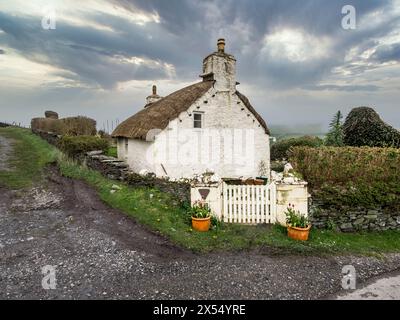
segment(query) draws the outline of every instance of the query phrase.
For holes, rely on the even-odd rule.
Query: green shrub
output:
[[[86,152],[98,150],[102,150],[104,153],[108,149],[109,145],[107,140],[99,137],[93,136],[63,136],[58,143],[58,147],[64,152],[70,156],[75,157]]]
[[[319,148],[295,147],[290,151],[290,161],[296,171],[300,173],[309,184],[310,191],[317,198],[323,199],[326,204],[336,204],[352,206],[361,206],[372,207],[377,205],[382,206],[400,206],[400,150],[393,148],[345,147],[323,147]]]
[[[342,120],[343,116],[341,112],[342,111],[338,111],[334,116],[329,125],[330,129],[325,138],[324,144],[327,146],[333,146],[340,147],[344,145],[343,140],[343,127]]]
[[[323,140],[317,137],[311,136],[304,136],[302,137],[285,139],[279,141],[275,143],[271,146],[271,159],[272,161],[287,159],[289,150],[293,147],[298,146],[320,147],[323,143]]]
[[[284,211],[286,218],[286,223],[288,226],[300,228],[306,228],[308,227],[310,223],[308,217],[307,217],[299,212],[301,211],[295,209],[294,205],[289,204],[289,205],[285,212]]]
[[[270,166],[271,170],[275,171],[276,172],[283,172],[284,170],[285,162],[279,161],[271,161],[271,165]]]
[[[365,107],[358,107],[360,108],[355,108],[349,113],[343,126],[344,136],[344,144],[351,146],[359,146],[382,147],[393,147],[400,148],[400,132],[382,121],[378,114],[371,108]]]

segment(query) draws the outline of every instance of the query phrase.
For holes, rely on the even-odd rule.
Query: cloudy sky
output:
[[[341,110],[346,114],[352,107],[366,105],[374,107],[387,122],[400,129],[400,0],[218,0],[214,1],[176,0],[122,0],[48,1],[0,0],[0,121],[14,121],[28,124],[31,117],[40,116],[47,109],[55,110],[62,116],[85,115],[96,119],[100,129],[108,119],[110,128],[117,119],[121,121],[143,107],[146,96],[150,94],[152,85],[157,83],[159,95],[166,95],[184,86],[199,81],[203,58],[216,49],[216,38],[224,37],[227,43],[226,50],[238,59],[237,80],[241,83],[238,89],[250,98],[251,102],[270,125],[286,125],[293,127],[309,124],[321,124],[324,129],[335,111]],[[353,5],[356,10],[356,30],[342,29],[343,5]],[[51,27],[43,29],[42,22]],[[42,18],[50,15],[51,21]]]

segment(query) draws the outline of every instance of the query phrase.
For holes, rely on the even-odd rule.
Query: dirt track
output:
[[[400,255],[389,255],[386,260],[362,257],[309,257],[272,253],[267,249],[260,251],[198,255],[175,246],[166,239],[142,226],[118,211],[109,208],[100,200],[94,190],[82,182],[60,177],[54,168],[48,172],[47,185],[26,191],[13,191],[0,188],[0,299],[37,299],[155,299],[312,299],[324,297],[337,292],[341,287],[342,265],[353,264],[358,272],[358,280],[362,281],[376,275],[396,269],[400,264]],[[47,265],[56,266],[56,289],[45,290],[42,286],[42,267]]]
[[[11,170],[10,169],[7,163],[10,156],[12,152],[12,145],[13,141],[0,135],[0,171],[9,170]]]

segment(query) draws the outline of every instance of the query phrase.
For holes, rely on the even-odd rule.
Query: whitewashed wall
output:
[[[269,173],[270,165],[269,138],[264,129],[236,95],[229,91],[221,92],[210,89],[207,93],[185,112],[181,113],[178,119],[171,121],[169,126],[156,137],[155,148],[161,161],[155,164],[155,173],[160,176],[166,175],[160,164],[164,165],[169,177],[177,178],[186,177],[191,177],[195,174],[199,174],[211,169],[221,177],[254,177],[260,175],[260,162],[263,161],[267,167]],[[244,145],[241,151],[236,140],[232,143],[243,153],[230,156],[230,152],[223,151],[228,145],[225,140],[217,139],[218,135],[223,136],[227,131],[233,135],[234,129],[245,130],[250,128],[249,132],[253,134],[252,145]],[[193,115],[194,111],[203,112],[203,123],[204,129],[217,129],[218,133],[209,139],[219,140],[220,144],[212,144],[213,149],[209,149],[209,161],[207,161],[206,145],[198,142],[206,134],[205,130],[193,129]],[[179,153],[175,162],[169,155],[169,149],[164,147],[166,141],[170,141],[171,135],[186,129],[194,133],[186,141],[178,142]],[[186,154],[193,155],[187,157],[189,161],[181,161],[185,153],[182,144],[188,146]],[[213,159],[212,157],[219,154],[219,158]],[[245,134],[241,136],[244,140]],[[197,159],[196,163],[192,162]]]
[[[150,172],[155,172],[155,164],[148,161],[148,155],[151,151],[153,146],[153,142],[148,142],[143,140],[135,139],[128,139],[128,154],[125,153],[125,138],[119,138],[117,150],[118,150],[118,159],[126,161],[129,166],[133,171],[138,173],[144,169]]]
[[[290,204],[295,207],[295,210],[306,216],[308,216],[308,190],[306,181],[299,183],[292,184],[284,183],[276,183],[277,197],[277,222],[283,225],[286,225],[286,217],[285,212]]]

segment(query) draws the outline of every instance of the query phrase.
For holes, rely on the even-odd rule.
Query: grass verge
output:
[[[109,147],[105,154],[108,156],[118,158],[117,149],[118,148],[114,146],[110,146],[112,147]]]
[[[201,233],[190,230],[190,219],[183,208],[178,205],[168,194],[163,193],[156,189],[146,188],[134,188],[124,183],[107,179],[98,172],[77,164],[63,156],[53,147],[28,131],[14,128],[1,129],[0,133],[15,139],[15,152],[10,162],[16,169],[9,173],[0,172],[0,183],[10,187],[17,186],[27,186],[40,177],[46,164],[57,159],[61,174],[70,178],[83,180],[96,189],[102,200],[112,207],[120,210],[133,217],[139,222],[168,237],[175,243],[198,252],[223,251],[230,251],[263,247],[279,253],[292,253],[320,255],[341,254],[379,255],[389,252],[400,252],[400,232],[396,231],[374,232],[368,232],[349,234],[323,230],[311,230],[310,240],[304,243],[293,241],[287,237],[285,228],[278,226],[250,226],[223,224],[207,233]],[[119,190],[111,192],[117,189],[112,185],[117,185]]]
[[[102,200],[112,207],[120,210],[133,217],[143,224],[170,238],[174,243],[198,252],[223,251],[231,251],[261,247],[272,249],[276,252],[326,255],[347,253],[378,256],[383,253],[400,251],[400,231],[368,232],[349,234],[325,230],[311,230],[310,239],[306,242],[299,242],[289,239],[286,234],[286,228],[277,225],[271,226],[263,225],[253,226],[222,224],[206,233],[194,232],[190,226],[190,219],[185,210],[176,204],[170,196],[156,189],[144,188],[133,188],[123,183],[107,179],[98,172],[78,165],[72,161],[62,158],[59,162],[61,173],[65,176],[75,179],[82,179],[97,189]],[[112,194],[113,185],[117,185],[120,189]]]
[[[58,151],[46,142],[30,132],[31,130],[11,127],[7,127],[5,128],[0,128],[0,135],[12,139],[12,146],[13,150],[8,160],[7,167],[11,170],[7,170],[0,171],[0,185],[3,186],[14,189],[20,189],[26,187],[30,187],[34,181],[40,182],[44,168],[47,164],[55,161]]]

